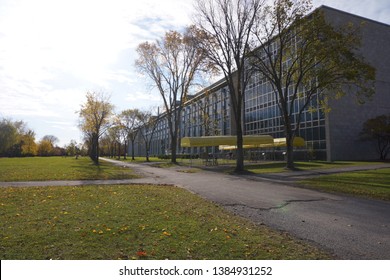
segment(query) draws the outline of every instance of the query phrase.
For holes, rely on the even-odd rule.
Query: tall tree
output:
[[[117,157],[120,161],[122,150],[124,154],[126,154],[126,148],[125,146],[123,150],[122,147],[122,143],[126,143],[126,133],[123,126],[120,121],[120,119],[116,115],[113,120],[112,126],[107,130],[109,136],[113,141],[114,144],[116,148]],[[126,159],[125,155],[124,159]],[[123,145],[126,146],[126,145],[127,144]]]
[[[37,149],[37,152],[39,156],[52,156],[54,153],[54,147],[52,143],[48,140],[44,138],[42,138],[41,141],[39,141]]]
[[[106,131],[99,141],[99,145],[101,153],[101,154],[111,156],[109,157],[114,158],[117,153],[117,131],[111,127],[110,128],[106,130]]]
[[[243,133],[242,122],[243,101],[244,94],[249,76],[245,74],[245,54],[250,50],[249,47],[252,29],[257,17],[261,14],[261,10],[264,0],[197,0],[195,8],[196,10],[195,20],[197,26],[203,33],[202,39],[200,45],[206,54],[208,59],[221,70],[227,82],[230,96],[230,102],[235,122],[237,139],[237,151],[236,172],[244,171]]]
[[[111,125],[111,117],[113,113],[114,106],[110,103],[109,98],[107,95],[101,92],[87,92],[86,96],[87,100],[85,104],[82,105],[79,114],[80,120],[79,127],[85,135],[86,141],[89,146],[89,155],[95,164],[99,165],[99,139]]]
[[[4,119],[0,121],[0,156],[8,156],[12,157],[21,156],[32,156],[36,155],[37,151],[37,146],[35,142],[35,135],[34,131],[28,128],[26,123],[22,121],[13,121],[9,119]]]
[[[121,112],[118,117],[119,117],[120,122],[123,127],[125,132],[126,132],[127,143],[131,142],[131,152],[132,160],[135,160],[135,154],[134,147],[135,141],[138,131],[139,121],[140,111],[137,109],[129,109]],[[126,149],[126,143],[125,145],[125,151]]]
[[[0,155],[9,156],[10,149],[16,144],[17,140],[17,129],[12,121],[8,119],[4,119],[0,121]]]
[[[349,92],[354,92],[360,96],[368,96],[374,93],[373,84],[375,77],[375,69],[366,63],[358,54],[360,39],[358,31],[359,27],[348,25],[343,27],[331,25],[320,10],[316,10],[308,16],[308,13],[312,8],[309,0],[276,0],[273,5],[265,9],[264,17],[257,21],[252,32],[255,38],[254,45],[258,47],[246,56],[248,63],[252,66],[254,71],[259,72],[262,79],[271,84],[274,98],[279,107],[281,118],[283,122],[287,145],[287,158],[286,167],[294,170],[293,147],[293,141],[298,132],[303,112],[308,109],[313,102],[319,102],[320,107],[326,108],[328,98],[343,96]]]
[[[37,155],[38,147],[35,141],[35,132],[32,130],[30,129],[21,135],[20,143],[21,141],[21,155],[24,156],[33,156]]]
[[[65,146],[66,151],[66,155],[69,156],[78,156],[79,152],[79,149],[76,141],[72,139],[69,144]]]
[[[162,97],[168,121],[169,131],[171,144],[172,162],[176,164],[176,158],[182,107],[185,99],[199,72],[203,67],[204,52],[197,45],[198,30],[193,26],[187,28],[183,34],[175,31],[170,31],[166,33],[164,37],[154,43],[145,42],[139,45],[137,49],[138,55],[136,62],[136,66],[140,72],[150,78]]]
[[[150,162],[149,161],[150,151],[151,142],[153,138],[155,130],[156,130],[159,119],[159,114],[156,116],[154,116],[151,110],[149,111],[145,111],[139,112],[138,118],[139,120],[139,132],[137,133],[140,133],[144,141],[145,147],[146,161]]]

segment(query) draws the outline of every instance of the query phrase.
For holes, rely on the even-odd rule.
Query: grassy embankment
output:
[[[310,179],[308,179],[298,182],[302,185],[309,188],[327,192],[344,194],[368,198],[384,200],[390,200],[390,168],[384,168],[386,169],[371,170],[352,172],[341,173],[339,174],[325,175]]]

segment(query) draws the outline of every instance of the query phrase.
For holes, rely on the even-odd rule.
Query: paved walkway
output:
[[[390,202],[362,199],[324,193],[295,187],[290,184],[297,173],[290,173],[290,179],[286,174],[275,179],[276,174],[270,174],[263,178],[256,176],[241,176],[227,175],[222,173],[202,170],[195,173],[186,173],[188,167],[178,167],[166,169],[153,167],[147,165],[118,162],[119,161],[107,160],[117,164],[130,167],[145,177],[141,179],[125,180],[91,181],[30,182],[20,183],[0,183],[0,186],[10,185],[15,186],[104,184],[135,183],[162,184],[170,184],[185,188],[207,199],[223,206],[234,213],[247,218],[257,223],[261,223],[276,229],[287,232],[294,236],[321,246],[333,254],[339,259],[390,259]],[[382,168],[389,165],[372,166],[364,168]],[[315,175],[315,171],[310,174],[306,172],[305,176]]]

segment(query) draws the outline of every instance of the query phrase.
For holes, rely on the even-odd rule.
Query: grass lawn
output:
[[[33,181],[56,180],[80,180],[103,179],[129,179],[138,177],[130,170],[132,169],[119,167],[106,162],[101,161],[99,166],[94,165],[88,157],[83,157],[76,159],[73,157],[32,157],[28,158],[0,158],[0,181]]]
[[[322,191],[347,194],[384,200],[390,200],[390,168],[384,168],[386,169],[371,170],[336,174],[319,176],[319,177],[301,181],[300,184],[310,188],[317,189]]]
[[[295,161],[295,167],[300,170],[312,170],[327,169],[343,167],[365,165],[372,164],[376,164],[379,162],[370,162],[348,161],[338,161],[334,162],[320,161]],[[256,174],[258,174],[288,172],[285,168],[286,164],[285,162],[266,162],[266,163],[247,165],[246,170]]]
[[[258,227],[183,189],[165,186],[121,186],[46,187],[10,188],[0,188],[0,236],[1,240],[0,259],[242,259],[325,259],[331,257],[318,249],[262,226]]]

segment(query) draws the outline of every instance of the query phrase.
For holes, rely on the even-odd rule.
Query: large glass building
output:
[[[358,104],[352,91],[339,100],[331,100],[329,104],[332,111],[325,113],[319,108],[320,96],[316,96],[302,113],[298,135],[305,140],[305,146],[296,150],[296,156],[300,158],[330,160],[369,160],[378,158],[374,144],[360,140],[360,134],[364,122],[369,119],[384,114],[390,114],[390,26],[331,8],[324,6],[320,6],[327,21],[335,25],[344,25],[352,22],[357,26],[361,26],[361,45],[359,49],[359,54],[376,69],[375,95],[363,104]],[[220,135],[235,135],[235,127],[229,100],[229,93],[225,80],[221,80],[196,94],[187,98],[182,111],[179,137],[215,136]],[[270,82],[257,72],[251,78],[244,95],[244,106],[242,114],[244,135],[270,135],[275,138],[285,138],[283,123],[278,105]],[[153,137],[150,155],[164,155],[169,154],[170,143],[167,120],[162,114]],[[283,146],[276,149],[253,150],[250,152],[268,156],[272,159],[280,158],[283,153]],[[298,113],[303,107],[304,101],[302,98],[295,101],[292,112],[293,126],[298,124]],[[178,154],[199,154],[205,150],[201,148],[186,148],[178,147]],[[145,155],[142,139],[138,139],[136,146],[137,155]],[[218,147],[213,147],[213,152],[220,152]]]

